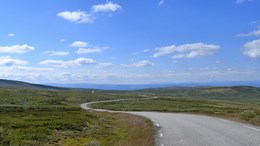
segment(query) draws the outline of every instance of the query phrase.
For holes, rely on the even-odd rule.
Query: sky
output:
[[[49,0],[0,0],[0,78],[37,83],[63,83],[67,84],[78,83],[119,84],[179,83],[188,82],[231,81],[260,81],[260,0],[130,0],[61,0],[57,1]]]

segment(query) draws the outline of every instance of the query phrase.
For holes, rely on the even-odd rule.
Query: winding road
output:
[[[158,130],[158,134],[156,136],[156,141],[158,146],[260,146],[260,127],[258,127],[224,119],[206,116],[201,115],[170,113],[150,112],[122,112],[137,115],[139,115],[151,119],[154,123]],[[87,106],[90,104],[102,102],[110,102],[123,101],[121,100],[112,100],[108,101],[104,101],[84,103],[79,106],[85,110],[89,110],[113,112],[121,112],[123,111],[113,111],[98,109],[92,109]],[[146,99],[151,99],[150,97]]]

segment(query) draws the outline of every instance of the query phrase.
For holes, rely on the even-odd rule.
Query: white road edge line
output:
[[[156,126],[159,128],[160,126],[157,122]]]
[[[164,134],[160,133],[160,136],[163,137],[163,135]]]
[[[162,143],[161,146],[164,146]]]
[[[245,125],[243,126],[252,130],[254,130],[260,132],[260,129],[259,129]]]
[[[159,132],[160,137],[163,137],[162,131],[161,130],[157,131]]]

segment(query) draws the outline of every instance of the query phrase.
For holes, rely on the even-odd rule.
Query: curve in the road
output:
[[[156,137],[157,145],[160,146],[260,146],[260,127],[248,125],[241,123],[218,118],[200,115],[173,113],[147,112],[124,112],[122,113],[126,113],[138,115],[151,119],[154,123],[158,130],[158,133]],[[92,109],[87,106],[90,104],[102,102],[108,102],[123,101],[121,100],[112,100],[108,101],[104,101],[84,103],[79,106],[85,110],[89,110],[113,112],[121,112],[123,111],[115,111],[96,109]],[[151,99],[150,97],[146,99]]]

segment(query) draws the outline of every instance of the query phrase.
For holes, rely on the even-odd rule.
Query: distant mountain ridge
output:
[[[11,88],[19,88],[34,89],[49,89],[56,90],[65,89],[61,87],[56,87],[47,85],[37,84],[30,83],[19,81],[12,80],[0,79],[0,87]]]
[[[210,82],[204,82],[184,83],[162,83],[142,84],[91,84],[87,83],[71,84],[48,84],[52,86],[71,88],[85,88],[92,89],[111,90],[136,90],[152,88],[158,88],[177,87],[204,87],[211,86],[215,87],[230,86],[247,86],[260,87],[260,81],[214,81]]]
[[[163,83],[143,84],[90,84],[86,83],[76,84],[44,84],[46,85],[41,84],[27,83],[28,82],[18,81],[12,80],[0,79],[0,87],[15,88],[19,88],[40,89],[47,89],[58,90],[71,88],[80,89],[90,89],[111,90],[137,90],[155,88],[181,87],[179,88],[188,87],[213,87],[234,86],[247,86],[260,87],[260,81],[224,81],[222,82],[218,81],[214,82],[188,83]]]

